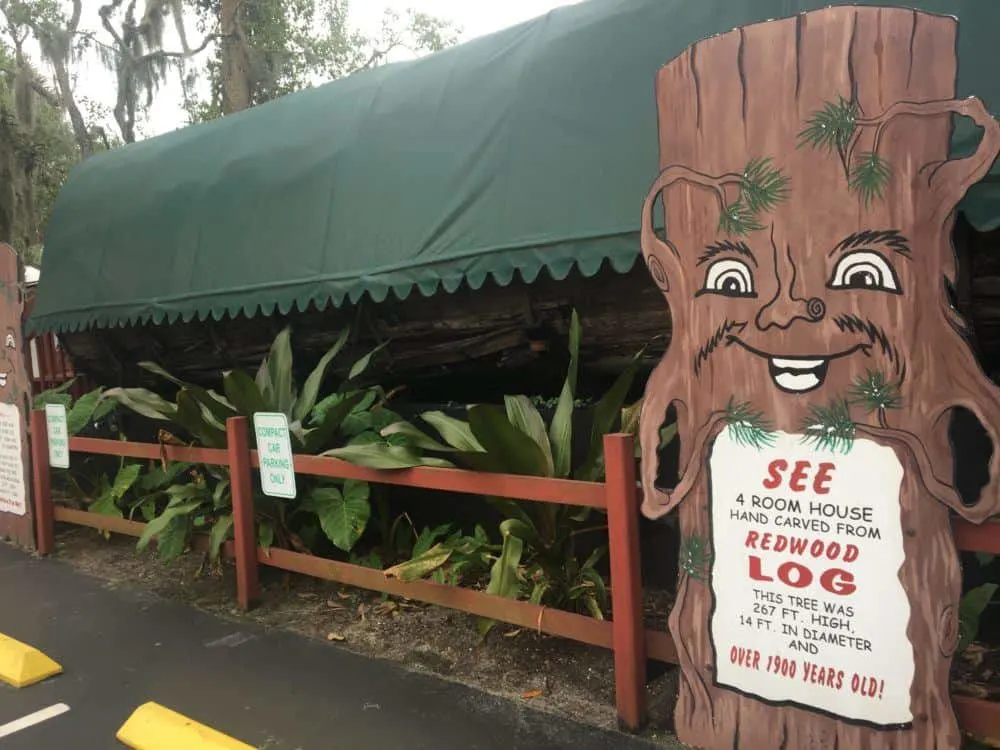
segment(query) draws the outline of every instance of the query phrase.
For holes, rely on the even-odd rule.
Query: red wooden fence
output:
[[[75,437],[70,439],[70,452],[160,460],[164,450],[167,460],[228,466],[231,473],[234,540],[225,544],[224,555],[235,560],[238,602],[246,609],[259,599],[258,565],[263,565],[433,604],[613,650],[617,709],[620,727],[635,731],[646,718],[646,658],[677,663],[675,647],[668,633],[644,628],[638,526],[640,493],[636,485],[632,437],[625,435],[605,435],[606,479],[604,483],[429,468],[383,471],[368,469],[327,457],[295,455],[293,468],[300,474],[509,498],[598,508],[607,510],[611,574],[612,618],[610,622],[472,590],[425,581],[404,583],[385,576],[382,571],[277,548],[264,550],[257,545],[250,468],[259,466],[258,452],[249,449],[247,419],[239,416],[227,421],[227,449],[204,449]],[[31,427],[38,550],[43,555],[52,553],[55,521],[140,537],[146,524],[53,505],[50,490],[45,412],[32,413]],[[953,703],[963,728],[972,735],[1000,739],[1000,704],[954,695]],[[991,522],[978,527],[957,519],[954,523],[956,544],[963,550],[1000,553],[1000,523]],[[198,538],[195,546],[204,548],[207,539]]]
[[[76,377],[76,381],[69,391],[77,398],[89,389],[88,383],[76,374],[71,361],[56,335],[52,333],[45,333],[25,338],[24,351],[26,367],[32,387],[32,393],[37,394],[47,389],[56,387]],[[27,321],[34,303],[33,290],[29,290],[22,319]]]

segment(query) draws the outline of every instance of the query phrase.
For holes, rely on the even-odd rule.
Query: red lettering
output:
[[[843,560],[848,563],[855,561],[859,555],[859,550],[857,546],[852,544],[846,545]]]
[[[825,546],[824,542],[821,540],[814,540],[811,545],[810,549],[810,553],[815,559],[821,556],[824,550]]]
[[[806,486],[804,482],[808,475],[806,470],[811,466],[809,461],[797,461],[789,480],[789,485],[790,489],[796,492],[802,492],[806,490]]]
[[[777,459],[770,462],[768,469],[769,476],[763,480],[763,486],[767,489],[775,489],[781,484],[782,474],[788,467],[788,463],[783,459]]]
[[[854,575],[841,569],[834,568],[826,571],[820,576],[820,583],[823,589],[833,594],[840,595],[849,595],[855,592],[857,587],[854,583]]]
[[[757,581],[770,582],[774,580],[773,577],[764,576],[761,570],[762,567],[760,558],[756,556],[749,556],[749,574],[751,579]]]
[[[786,562],[778,568],[778,578],[787,585],[796,588],[803,588],[809,586],[813,579],[813,574],[808,568],[796,562]]]
[[[761,550],[769,550],[771,547],[772,533],[764,533],[761,542]]]
[[[746,548],[756,549],[756,545],[758,540],[759,532],[755,531],[748,531],[747,538],[745,544]]]
[[[831,560],[836,559],[839,555],[841,551],[841,547],[839,543],[834,541],[829,543],[827,547],[826,554],[827,558]]]
[[[819,464],[819,469],[814,479],[813,486],[813,491],[817,494],[829,494],[829,483],[832,479],[832,472],[835,468],[835,464],[831,462],[823,462]]]
[[[790,544],[790,553],[800,555],[804,553],[808,543],[806,539],[792,537]]]

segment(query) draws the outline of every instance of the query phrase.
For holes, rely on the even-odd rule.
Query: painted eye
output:
[[[5,347],[12,349],[16,348],[15,338],[13,334],[8,332],[5,338]]]
[[[753,281],[753,276],[749,266],[740,260],[730,259],[715,261],[708,269],[704,286],[701,292],[718,294],[733,297],[756,297]]]
[[[846,254],[838,261],[829,284],[829,288],[850,289],[867,289],[899,293],[899,281],[891,264],[880,253],[864,250]]]

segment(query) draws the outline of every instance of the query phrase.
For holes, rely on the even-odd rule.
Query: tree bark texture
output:
[[[22,321],[23,300],[20,281],[22,277],[17,254],[10,245],[0,242],[0,335],[4,336],[0,344],[0,538],[13,541],[23,547],[34,548],[34,538],[30,484],[30,449],[27,437],[27,419],[31,401],[30,385],[23,348]]]
[[[898,508],[904,558],[898,575],[910,607],[906,636],[914,654],[909,721],[887,728],[797,704],[793,681],[787,701],[769,702],[719,685],[712,631],[714,567],[704,580],[682,571],[669,627],[678,647],[682,673],[676,716],[676,735],[686,744],[703,748],[758,750],[785,748],[959,749],[960,734],[949,698],[949,667],[957,643],[960,570],[949,521],[951,511],[977,523],[1000,511],[1000,393],[982,373],[964,336],[965,324],[946,298],[946,283],[955,284],[956,260],[951,241],[956,206],[968,188],[986,174],[1000,149],[1000,126],[977,99],[955,100],[957,20],[905,9],[843,6],[745,27],[699,42],[661,69],[656,80],[661,174],[644,203],[642,244],[649,271],[667,299],[673,323],[672,344],[647,384],[642,420],[644,512],[654,518],[678,508],[682,539],[712,540],[710,453],[721,432],[747,426],[808,437],[816,427],[845,435],[845,446],[861,437],[892,449],[904,469]],[[975,503],[965,504],[955,490],[947,418],[956,406],[970,410],[985,427],[994,446],[988,483]],[[672,490],[656,486],[658,430],[671,403],[678,413],[682,476]],[[975,154],[949,161],[951,114],[970,116],[984,131]],[[665,231],[653,231],[657,199],[664,205]],[[822,422],[836,411],[837,424]]]
[[[239,11],[242,0],[221,0],[220,27],[222,38],[222,59],[223,89],[222,94],[223,114],[230,114],[247,109],[250,105],[249,59],[239,23]]]

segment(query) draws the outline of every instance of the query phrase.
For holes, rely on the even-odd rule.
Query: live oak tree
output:
[[[669,620],[682,669],[675,725],[684,743],[712,749],[842,748],[958,750],[961,739],[949,696],[949,668],[958,640],[960,570],[949,520],[951,511],[979,523],[1000,510],[1000,393],[982,373],[964,336],[965,324],[946,297],[957,271],[951,235],[960,198],[987,173],[1000,148],[1000,125],[977,99],[956,100],[956,19],[901,9],[836,7],[739,29],[695,44],[659,72],[656,87],[660,124],[660,174],[644,204],[642,246],[649,270],[669,304],[674,332],[669,350],[648,381],[641,426],[644,513],[654,518],[677,509],[683,538],[677,598]],[[897,576],[911,607],[906,638],[912,646],[913,675],[909,724],[880,729],[791,704],[772,705],[718,684],[712,626],[712,493],[709,474],[710,453],[722,439],[756,452],[773,445],[779,433],[797,437],[808,449],[845,457],[861,439],[891,448],[903,470],[897,512],[904,560]],[[951,411],[961,406],[975,414],[993,442],[989,484],[967,505],[955,490],[948,424]],[[676,409],[681,451],[679,480],[673,488],[658,487],[657,443],[667,407]],[[951,115],[970,117],[984,132],[978,150],[964,158],[949,158]],[[652,217],[661,197],[665,230],[660,234]]]
[[[417,53],[437,51],[456,42],[455,30],[446,22],[424,13],[409,11],[402,15],[390,10],[384,14],[380,30],[372,36],[350,26],[348,0],[190,0],[198,12],[201,31],[206,34],[217,33],[220,39],[215,56],[204,68],[211,85],[208,101],[201,100],[192,90],[199,77],[194,71],[189,76],[187,109],[193,121],[201,121],[236,112],[306,87],[340,78],[357,71],[383,64],[397,50],[404,49]]]

